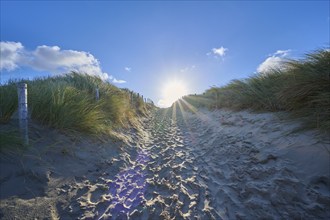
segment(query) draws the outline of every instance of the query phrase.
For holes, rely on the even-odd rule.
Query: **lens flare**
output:
[[[167,83],[165,85],[162,90],[162,98],[158,103],[159,106],[162,107],[170,107],[172,104],[183,96],[187,95],[188,94],[188,90],[184,82],[179,80],[175,80]]]

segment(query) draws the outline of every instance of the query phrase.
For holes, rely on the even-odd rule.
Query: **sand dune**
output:
[[[139,132],[127,131],[123,133],[123,142],[96,142],[83,139],[77,140],[55,132],[49,136],[49,132],[36,129],[41,137],[48,134],[48,138],[35,139],[35,146],[20,156],[1,154],[1,204],[0,218],[5,219],[45,219],[226,219],[326,219],[330,217],[330,182],[329,171],[330,140],[314,131],[293,132],[300,124],[281,121],[277,114],[253,114],[246,112],[214,111],[201,110],[194,114],[179,111],[175,114],[162,110],[144,121]]]

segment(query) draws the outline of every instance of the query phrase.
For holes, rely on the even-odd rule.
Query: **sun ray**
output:
[[[186,99],[181,99],[182,101],[185,105],[186,106],[188,106],[186,107],[194,113],[197,114],[198,113],[198,109],[196,108],[185,100]]]
[[[160,106],[163,107],[169,107],[176,101],[184,96],[188,94],[188,90],[184,82],[184,81],[175,79],[177,80],[173,80],[166,83],[162,89],[162,98],[159,103]]]
[[[176,101],[173,105],[172,110],[172,120],[176,122],[177,118],[176,111],[177,113],[177,103]]]
[[[190,110],[200,118],[202,122],[212,124],[214,123],[209,116],[205,114],[200,111],[195,107],[188,102],[184,99],[181,99],[182,101],[188,108]]]
[[[193,143],[197,142],[196,141],[196,137],[192,131],[191,132],[191,127],[189,126],[188,121],[186,116],[185,111],[182,105],[182,99],[181,99],[176,103],[178,103],[184,124],[185,124],[188,131],[189,140]]]
[[[181,103],[182,99],[179,99],[177,103],[178,103],[181,113],[184,123],[185,123],[186,127],[188,127],[187,118],[186,120],[186,115],[184,114],[184,110],[182,104]]]

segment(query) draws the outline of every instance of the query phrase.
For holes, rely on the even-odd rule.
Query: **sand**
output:
[[[161,110],[141,122],[138,128],[118,132],[122,141],[100,141],[85,137],[77,137],[50,130],[34,125],[31,131],[32,146],[17,154],[0,153],[0,219],[6,219],[328,219],[330,215],[330,139],[316,131],[295,131],[299,126],[299,122],[287,122],[281,119],[283,114],[255,114],[247,112],[215,111],[199,110],[195,113],[181,112],[178,107],[177,112]]]

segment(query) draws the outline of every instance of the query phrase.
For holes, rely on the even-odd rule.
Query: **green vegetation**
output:
[[[13,113],[16,111],[18,102],[18,98],[16,86],[13,84],[8,84],[10,85],[0,86],[0,124],[3,123],[7,123],[10,119]]]
[[[23,146],[23,143],[18,130],[14,130],[12,129],[10,130],[4,131],[0,131],[0,152],[3,151],[7,149],[12,149],[10,150],[18,149]]]
[[[249,78],[241,80],[234,80],[224,87],[213,87],[209,89],[202,95],[191,95],[184,97],[185,101],[196,107],[206,107],[211,109],[218,108],[228,108],[234,110],[250,109],[256,111],[289,111],[291,116],[295,118],[302,118],[307,128],[315,128],[330,131],[330,50],[318,50],[305,56],[303,60],[289,60],[285,62],[281,68],[272,70],[264,73],[259,73]]]
[[[25,81],[28,85],[28,101],[29,111],[32,120],[48,126],[63,130],[78,131],[94,134],[107,133],[115,127],[123,127],[135,120],[136,116],[141,115],[146,115],[149,109],[153,107],[151,104],[146,104],[140,96],[126,89],[120,89],[94,76],[73,72],[69,74],[55,77],[43,78],[30,81]],[[17,97],[16,84],[22,81],[12,81],[5,85],[0,87],[1,91],[0,123],[7,123],[17,109]],[[100,98],[96,101],[96,88],[99,89]]]

